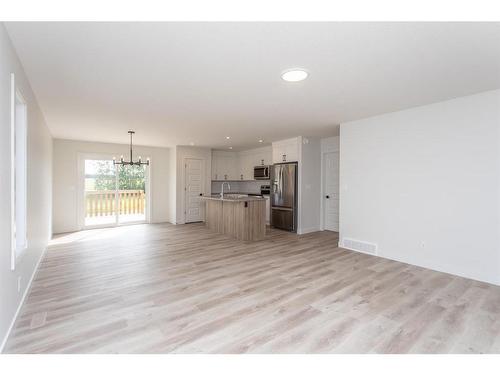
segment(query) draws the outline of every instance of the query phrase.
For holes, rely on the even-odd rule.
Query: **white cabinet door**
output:
[[[240,170],[244,180],[252,180],[253,178],[253,165],[252,154],[242,154],[240,158]]]
[[[226,158],[227,171],[228,179],[231,180],[240,180],[240,175],[239,171],[237,158],[235,154],[234,156],[230,156]]]
[[[230,180],[232,179],[232,175],[231,160],[227,157],[221,157],[222,162],[221,164],[220,175],[220,179],[223,180]]]
[[[255,153],[252,160],[254,165],[255,166],[267,165],[266,160],[265,154],[264,152]]]
[[[211,168],[212,180],[218,180],[218,169],[217,171],[218,165],[218,159],[217,155],[212,155],[212,163]]]
[[[268,165],[273,164],[272,157],[272,151],[270,148],[268,151],[264,151],[262,154],[260,159],[263,160],[264,160],[264,165]]]
[[[272,152],[273,156],[273,163],[294,162],[298,161],[298,138],[294,138],[272,143],[272,149],[273,148]]]
[[[248,156],[247,165],[247,170],[248,180],[254,180],[254,167],[258,164],[255,164],[255,155],[250,155]]]
[[[223,178],[224,160],[221,156],[215,155],[213,159],[213,169],[214,173],[213,174],[213,179],[218,180],[224,179]]]
[[[283,156],[285,153],[285,147],[281,144],[275,144],[273,143],[272,155],[272,159],[273,163],[279,163],[283,162]]]
[[[212,169],[213,173],[212,174],[212,178],[215,180],[220,180],[229,179],[228,172],[228,168],[227,157],[226,157],[222,155],[214,155],[212,161],[213,165]]]
[[[219,176],[219,180],[240,180],[240,175],[237,160],[234,156],[224,156],[220,157],[221,163],[221,167],[218,171]]]
[[[217,154],[216,159],[216,168],[215,179],[218,180],[222,180],[229,179],[227,158],[223,156]]]
[[[285,145],[285,154],[286,159],[285,161],[289,162],[293,162],[298,161],[298,143],[296,142],[291,142]]]
[[[254,180],[254,168],[257,166],[261,165],[260,157],[259,153],[254,153],[249,156],[249,166],[251,169],[251,179]]]
[[[265,147],[267,148],[262,148],[256,151],[253,155],[253,166],[269,165],[273,163],[272,158],[272,148],[270,147]]]

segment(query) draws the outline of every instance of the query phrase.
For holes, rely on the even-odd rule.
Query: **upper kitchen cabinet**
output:
[[[240,153],[239,158],[239,170],[243,180],[251,180],[254,178],[253,175],[253,166],[254,162],[252,158],[253,154],[244,153]]]
[[[272,148],[270,147],[264,147],[266,148],[261,148],[256,150],[256,152],[253,156],[254,166],[268,165],[272,164]]]
[[[272,159],[273,163],[293,162],[297,162],[298,160],[299,146],[297,137],[293,138],[275,142],[272,143]]]
[[[254,180],[254,167],[261,165],[267,165],[271,164],[272,151],[270,147],[263,147],[244,151],[239,152],[240,168],[240,172],[243,176],[244,180]]]
[[[221,151],[212,151],[212,180],[254,180],[254,167],[260,165],[267,165],[272,164],[272,148],[269,146],[239,152]]]
[[[235,180],[241,178],[238,172],[238,166],[239,162],[237,153],[233,152],[217,151],[212,151],[212,180]]]

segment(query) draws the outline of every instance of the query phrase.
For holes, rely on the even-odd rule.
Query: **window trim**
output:
[[[11,161],[10,165],[11,169],[11,270],[15,270],[17,264],[27,248],[28,248],[27,229],[27,199],[28,191],[27,174],[28,152],[27,148],[28,128],[28,119],[27,102],[21,92],[16,88],[14,72],[11,75],[11,130],[10,135]],[[17,198],[16,191],[16,167],[16,134],[17,102],[21,102],[24,106],[25,127],[23,136],[26,143],[25,146],[25,150],[24,167],[23,172],[25,175],[24,179],[25,183],[24,190],[24,206],[25,210],[24,217],[25,222],[24,241],[23,247],[20,250],[17,246],[16,235],[16,202]]]

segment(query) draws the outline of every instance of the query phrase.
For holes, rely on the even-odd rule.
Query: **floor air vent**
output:
[[[370,254],[376,254],[377,252],[377,245],[372,243],[357,240],[346,238],[344,238],[342,242],[342,247],[348,249]]]

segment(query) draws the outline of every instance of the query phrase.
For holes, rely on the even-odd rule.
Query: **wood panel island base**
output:
[[[266,231],[265,209],[266,207],[265,199],[260,197],[231,198],[201,197],[201,199],[206,201],[205,220],[207,228],[220,233],[230,236],[239,240],[250,241],[255,241],[264,239]]]

